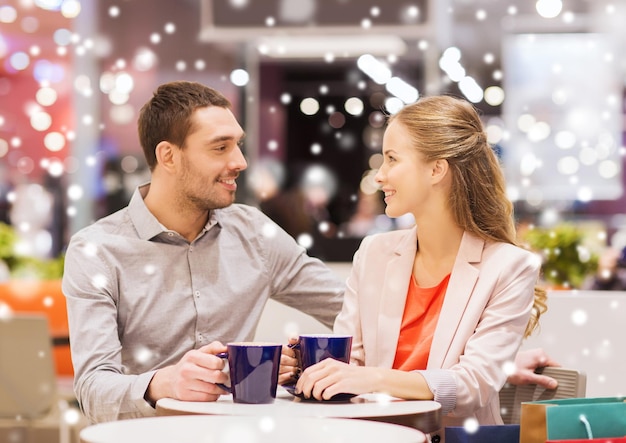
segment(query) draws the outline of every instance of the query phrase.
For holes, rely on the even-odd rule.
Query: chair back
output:
[[[521,403],[531,401],[556,399],[585,397],[586,393],[586,377],[585,373],[574,369],[558,367],[546,367],[537,369],[535,372],[554,378],[558,381],[558,387],[555,389],[547,389],[536,384],[518,385],[506,384],[499,393],[501,414],[504,424],[520,424]]]
[[[52,347],[47,318],[43,315],[18,314],[0,318],[0,418],[38,418],[50,411],[54,404],[57,392]]]

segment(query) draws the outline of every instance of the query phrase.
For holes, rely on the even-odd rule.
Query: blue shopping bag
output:
[[[520,434],[520,425],[498,425],[480,426],[476,432],[470,433],[463,427],[445,427],[445,439],[446,443],[518,443]]]

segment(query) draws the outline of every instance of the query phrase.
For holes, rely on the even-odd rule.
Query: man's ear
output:
[[[155,154],[158,165],[162,168],[166,170],[171,171],[175,167],[176,161],[175,162],[176,156],[176,146],[166,141],[162,141],[155,147]]]
[[[449,164],[446,159],[438,159],[433,162],[432,169],[432,178],[438,182],[444,179],[447,175],[449,168]]]

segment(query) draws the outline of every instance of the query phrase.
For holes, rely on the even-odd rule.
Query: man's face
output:
[[[180,172],[178,176],[178,184],[180,196],[186,203],[200,210],[208,210],[226,207],[234,202],[237,185],[235,181],[241,171],[247,169],[247,163],[240,148],[245,133],[230,110],[222,107],[212,106],[197,109],[192,116],[193,123],[190,134],[186,138],[184,148],[180,150]]]

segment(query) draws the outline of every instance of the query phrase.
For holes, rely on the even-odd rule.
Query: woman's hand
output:
[[[551,359],[542,348],[537,348],[517,352],[515,360],[515,372],[508,377],[507,381],[512,384],[516,385],[533,384],[537,384],[548,389],[555,389],[559,383],[554,378],[535,373],[535,369],[549,366],[560,367],[559,363]]]
[[[378,374],[377,368],[363,367],[341,362],[331,358],[327,358],[316,364],[307,368],[300,376],[296,385],[296,392],[301,393],[307,398],[313,397],[319,400],[328,400],[337,394],[348,393],[357,395],[375,391],[377,386]]]

